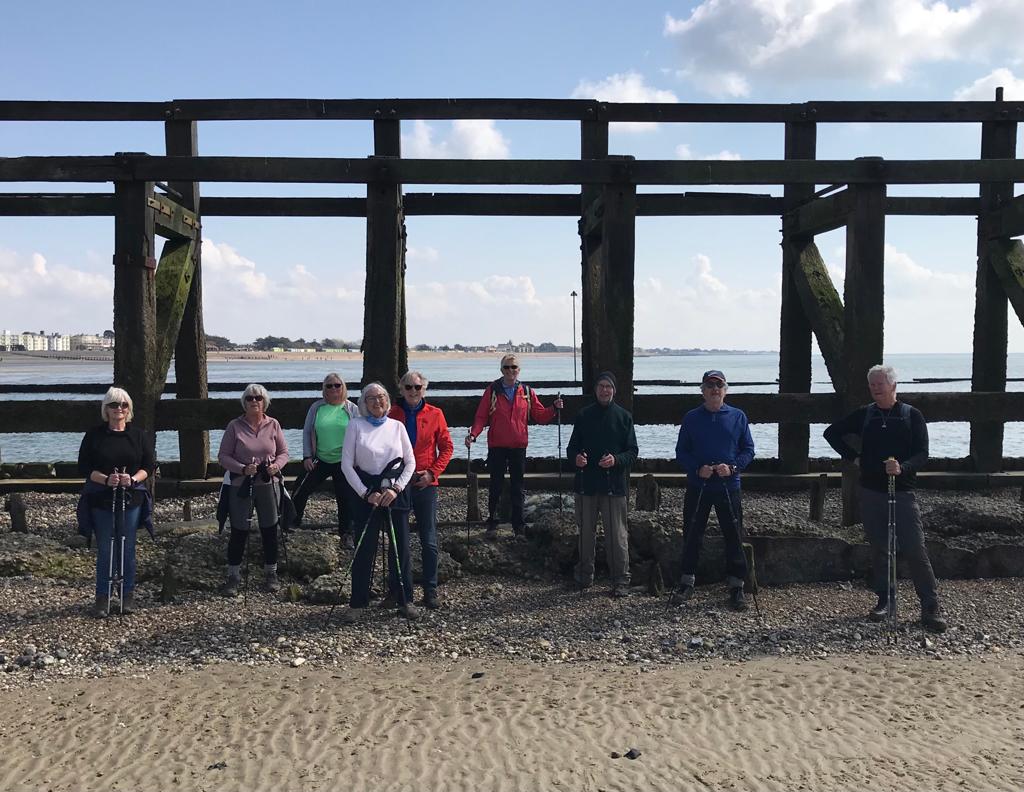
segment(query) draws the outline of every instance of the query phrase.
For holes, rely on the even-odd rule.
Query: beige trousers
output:
[[[607,563],[613,583],[628,585],[630,581],[627,522],[627,498],[623,496],[596,495],[590,496],[576,494],[576,514],[580,537],[580,557],[575,574],[577,582],[583,585],[591,585],[594,578],[594,562],[596,547],[596,530],[599,514],[604,528]]]

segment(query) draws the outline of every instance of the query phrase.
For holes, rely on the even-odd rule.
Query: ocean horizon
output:
[[[772,384],[750,386],[732,385],[731,393],[777,393],[778,353],[757,352],[753,353],[637,356],[634,361],[635,380],[676,380],[697,383],[705,369],[722,369],[731,382],[764,382]],[[359,381],[363,369],[360,357],[342,360],[302,359],[211,359],[208,365],[209,382],[277,382],[316,383],[332,370],[348,381]],[[960,392],[970,391],[971,353],[899,353],[886,356],[885,362],[897,369],[903,391]],[[110,383],[112,375],[112,360],[26,360],[21,356],[4,355],[0,363],[0,384]],[[63,461],[76,459],[81,435],[76,433],[0,433],[0,457],[5,462]],[[410,355],[410,364],[432,381],[489,381],[499,376],[498,355],[481,354],[434,357],[427,353]],[[571,353],[522,354],[522,379],[526,383],[573,379],[573,357]],[[957,458],[969,455],[969,423],[938,422],[929,424],[931,456]],[[648,458],[672,458],[679,424],[637,426],[641,455]],[[536,457],[555,457],[558,451],[557,426],[531,426],[529,454]],[[777,457],[777,424],[753,424],[752,430],[759,458]],[[1024,456],[1024,422],[1006,423],[1003,456]],[[168,461],[178,459],[177,432],[158,432],[157,458]],[[812,357],[812,393],[833,392],[822,357]],[[4,399],[99,399],[98,395],[69,394],[56,387],[53,392],[3,395]],[[810,457],[836,457],[821,435],[825,425],[811,425]],[[1011,379],[1024,378],[1024,353],[1008,354],[1007,376]],[[276,391],[271,396],[318,398],[319,388]],[[639,386],[637,393],[683,393],[678,386]],[[288,447],[301,454],[301,430],[285,430]],[[467,427],[452,426],[453,439],[458,449]],[[222,431],[211,430],[211,453],[215,455]],[[1024,381],[1007,383],[1008,391],[1024,391]],[[465,391],[432,390],[433,395],[466,395]],[[537,388],[544,402],[556,394],[552,389]],[[237,393],[213,392],[211,398],[238,398]],[[916,379],[960,379],[953,382],[912,382]],[[569,438],[562,431],[562,449]],[[577,374],[582,361],[577,356]],[[168,381],[173,383],[173,366]],[[482,445],[474,454],[483,454]],[[684,392],[696,394],[696,388]]]

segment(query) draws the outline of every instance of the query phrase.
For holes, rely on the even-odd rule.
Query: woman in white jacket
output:
[[[391,405],[388,393],[380,383],[371,383],[363,387],[359,402],[360,417],[350,423],[345,435],[340,466],[355,495],[353,502],[356,548],[353,560],[350,605],[342,618],[347,624],[359,621],[367,612],[371,576],[381,524],[393,536],[388,555],[388,566],[393,569],[397,562],[402,582],[397,595],[400,614],[411,620],[419,618],[419,610],[412,604],[413,592],[407,521],[391,519],[390,512],[410,508],[408,495],[405,491],[415,471],[415,456],[405,426],[399,421],[386,417]]]
[[[312,404],[306,416],[303,431],[303,472],[296,481],[293,500],[296,513],[295,526],[300,526],[308,498],[328,477],[332,480],[338,512],[338,531],[345,549],[353,549],[352,528],[352,502],[354,494],[341,470],[341,458],[344,439],[349,426],[358,416],[358,408],[349,400],[346,383],[337,373],[331,372],[323,380],[323,397]]]

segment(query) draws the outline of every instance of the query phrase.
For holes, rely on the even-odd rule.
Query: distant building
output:
[[[74,350],[91,351],[113,349],[114,345],[114,339],[95,334],[76,334],[71,337],[70,348]]]

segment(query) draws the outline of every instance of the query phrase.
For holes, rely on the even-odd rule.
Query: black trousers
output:
[[[707,485],[687,488],[684,499],[683,517],[685,534],[682,562],[682,582],[693,584],[702,545],[711,509],[714,506],[723,537],[725,546],[726,571],[730,587],[742,585],[747,575],[747,566],[742,547],[743,536],[742,517],[742,506],[740,490],[728,490],[720,486],[713,489]]]
[[[339,536],[352,532],[352,503],[354,493],[342,471],[340,463],[327,463],[317,459],[313,470],[308,472],[303,471],[303,475],[297,480],[293,496],[293,502],[296,513],[296,526],[301,524],[307,500],[328,477],[332,479],[338,514],[338,524]]]
[[[488,449],[487,466],[489,481],[488,522],[492,525],[498,524],[498,506],[503,485],[506,467],[509,473],[511,502],[511,523],[516,531],[524,527],[524,502],[523,481],[525,470],[526,448],[506,448],[492,447]]]

